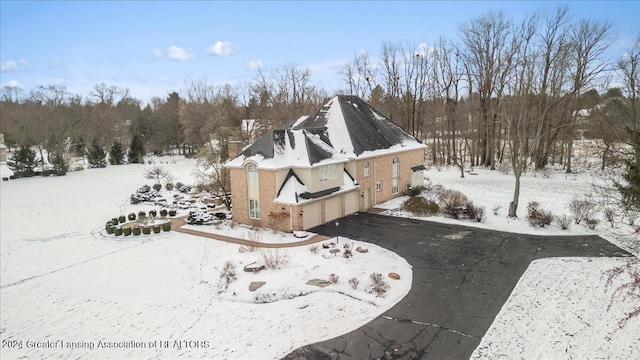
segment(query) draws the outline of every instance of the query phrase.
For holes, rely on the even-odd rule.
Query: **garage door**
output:
[[[307,205],[303,207],[303,227],[305,230],[321,225],[322,221],[321,214],[321,207],[319,202]]]
[[[355,191],[350,193],[345,194],[345,215],[351,214],[356,212],[359,211],[359,200],[358,193],[359,192]]]
[[[341,217],[342,216],[341,201],[340,197],[335,197],[325,201],[325,222],[331,221]]]

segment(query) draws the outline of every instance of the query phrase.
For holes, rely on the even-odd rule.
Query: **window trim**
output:
[[[394,177],[392,180],[392,195],[395,195],[399,193],[399,182],[397,177]]]
[[[258,170],[256,165],[252,163],[250,163],[247,167],[247,187],[250,189],[258,189],[259,187],[259,175]]]
[[[255,199],[249,199],[249,218],[252,219],[259,220],[260,218],[260,204],[259,200]]]
[[[392,166],[392,176],[393,178],[397,178],[399,175],[399,161],[398,157],[396,157],[393,159]]]
[[[337,178],[336,171],[336,165],[334,164],[327,164],[329,165],[324,165],[319,167],[319,182],[322,183],[335,180]]]
[[[376,184],[376,191],[382,191],[382,181],[380,180],[381,181],[377,181]]]

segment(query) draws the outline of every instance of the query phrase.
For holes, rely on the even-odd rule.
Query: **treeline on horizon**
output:
[[[517,171],[532,166],[539,170],[550,164],[562,164],[568,173],[572,171],[573,141],[583,136],[599,139],[602,146],[602,166],[625,157],[614,144],[623,143],[632,144],[640,129],[638,94],[640,90],[640,36],[628,48],[625,55],[618,59],[607,59],[606,53],[616,39],[612,24],[594,19],[575,19],[565,6],[553,12],[535,12],[518,23],[502,12],[489,12],[460,24],[457,39],[440,38],[435,44],[397,43],[383,42],[376,57],[360,51],[343,68],[344,88],[334,93],[358,95],[387,117],[429,146],[428,159],[434,164],[447,164],[495,167],[504,162]],[[216,85],[204,79],[191,81],[165,97],[153,97],[147,105],[132,97],[127,89],[102,83],[96,85],[86,97],[70,93],[62,86],[45,85],[26,94],[15,88],[3,88],[0,104],[1,117],[0,128],[9,147],[37,147],[44,156],[65,153],[86,154],[92,143],[109,150],[115,144],[129,144],[135,135],[141,138],[147,151],[159,154],[176,150],[190,156],[213,140],[219,145],[221,159],[226,160],[228,140],[251,141],[268,131],[316,110],[331,98],[327,90],[312,82],[310,69],[292,63],[266,70],[261,69],[250,83],[238,85]],[[242,119],[253,119],[243,127]]]

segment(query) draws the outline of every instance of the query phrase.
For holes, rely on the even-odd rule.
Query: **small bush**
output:
[[[161,232],[161,227],[157,225],[155,226],[153,226],[153,231],[156,235],[157,234]]]
[[[319,249],[320,248],[316,245],[314,245],[309,248],[309,249],[312,254],[317,254]]]
[[[150,234],[151,232],[151,228],[149,227],[143,227],[142,229],[142,233],[146,235]],[[158,230],[160,230],[159,227]]]
[[[123,223],[126,222],[126,217],[124,215],[120,215],[118,219],[119,223]]]
[[[261,256],[264,263],[267,268],[272,269],[278,269],[288,264],[290,259],[286,251],[283,251],[279,249],[274,249],[276,250],[271,250],[261,251]]]
[[[165,184],[165,188],[168,192],[169,191],[173,190],[174,186],[174,184],[169,182]]]
[[[148,214],[149,214],[150,217],[155,217],[153,218],[157,217],[157,211],[155,210],[150,210]]]
[[[582,220],[592,219],[596,211],[596,202],[591,199],[587,197],[579,197],[572,200],[569,205],[569,209],[574,219],[575,224],[580,224]]]
[[[177,182],[175,185],[175,189],[179,190],[179,189],[183,187],[185,185],[181,182]]]
[[[558,216],[556,217],[556,221],[561,228],[563,230],[567,230],[570,226],[572,220],[570,216],[566,215],[561,215],[563,216]]]
[[[165,209],[161,209],[160,212],[160,216],[162,217],[166,217],[168,215],[168,211]]]
[[[594,218],[585,218],[584,220],[587,227],[592,230],[599,224],[599,220]]]
[[[531,226],[536,226],[543,227],[547,225],[550,225],[554,218],[552,214],[541,209],[538,202],[533,201],[528,204],[527,209],[528,213],[526,218]]]
[[[134,227],[132,231],[133,235],[137,236],[141,235],[142,232],[140,228],[138,227]]]
[[[237,279],[237,276],[235,266],[231,261],[227,261],[224,266],[220,274],[221,283],[219,289],[219,293],[224,291],[228,288],[229,284]]]
[[[486,218],[485,211],[485,207],[481,206],[479,207],[474,207],[475,211],[473,218],[477,222],[483,222]],[[473,206],[473,204],[469,204],[469,206]]]
[[[132,229],[129,227],[123,229],[123,234],[126,236],[128,236],[132,234]]]
[[[169,222],[166,223],[162,225],[162,230],[166,232],[171,231],[171,223]]]
[[[118,217],[114,217],[116,218],[112,218],[111,221],[113,225],[117,225],[119,222],[119,221]]]
[[[116,228],[112,226],[109,226],[106,228],[107,234],[114,234]]]
[[[129,213],[127,217],[128,219],[128,220],[132,221],[136,220],[136,214],[134,213],[130,213],[130,215]]]
[[[169,210],[168,215],[174,217],[172,216],[176,216],[176,210],[175,210],[171,209],[173,210]]]
[[[440,210],[447,216],[455,219],[459,219],[464,213],[466,204],[470,203],[469,199],[461,192],[456,190],[445,189],[440,195]]]
[[[162,185],[160,183],[156,183],[153,185],[153,189],[156,191],[160,191],[162,189]]]
[[[357,278],[352,278],[349,280],[349,284],[353,289],[357,289],[359,282]]]
[[[338,282],[339,278],[340,277],[333,273],[329,275],[329,280],[332,284],[336,284]]]
[[[379,273],[371,273],[370,277],[372,284],[370,288],[370,292],[375,293],[377,297],[384,297],[385,294],[388,288],[388,285],[381,274]]]
[[[403,209],[415,215],[425,216],[429,216],[437,214],[440,210],[439,206],[436,202],[428,200],[420,196],[412,196],[405,201],[402,206]]]
[[[115,228],[114,232],[115,236],[118,236],[123,235],[123,229],[121,228]]]
[[[492,210],[493,210],[494,215],[499,215],[500,209],[501,211],[502,206],[498,205],[494,206]]]
[[[141,218],[145,218],[147,216],[146,213],[147,212],[141,211],[138,212],[138,217]]]

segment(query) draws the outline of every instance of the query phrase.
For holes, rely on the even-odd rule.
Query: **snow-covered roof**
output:
[[[260,168],[304,167],[347,161],[353,159],[380,155],[384,153],[397,152],[425,146],[358,97],[354,96],[337,95],[312,115],[300,118],[288,124],[282,129],[270,131],[247,148],[237,157],[226,164],[227,167],[241,167],[247,161],[255,161]]]
[[[332,188],[315,193],[311,193],[307,187],[295,173],[293,170],[290,170],[273,203],[292,205],[296,205],[312,201],[315,199],[326,196],[340,194],[357,188],[358,186],[357,182],[349,175],[347,171],[343,171],[343,186]]]

